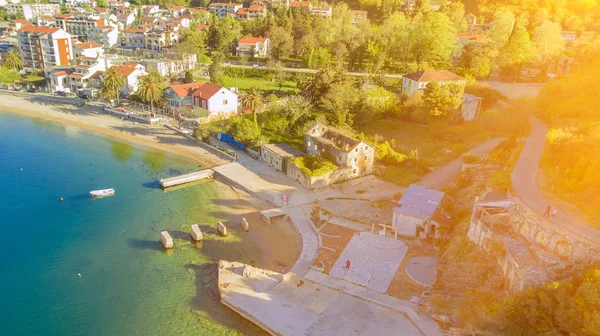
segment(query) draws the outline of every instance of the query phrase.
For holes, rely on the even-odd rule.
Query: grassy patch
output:
[[[382,178],[385,181],[393,183],[397,185],[406,187],[410,185],[419,181],[424,174],[421,172],[417,172],[414,167],[400,167],[391,165],[387,167],[385,172]]]
[[[334,171],[339,168],[336,164],[320,156],[312,155],[303,156],[292,158],[291,162],[298,167],[304,172],[312,177],[316,177],[321,176]]]
[[[256,87],[263,92],[268,91],[279,92],[279,82],[261,78],[239,77],[237,78],[226,75],[223,75],[222,78],[223,86],[230,88],[231,87],[237,87],[242,92],[252,87]],[[288,94],[294,94],[298,92],[298,89],[295,82],[287,80],[282,82],[281,92]]]
[[[359,194],[363,194],[367,192],[368,191],[362,190],[358,190],[354,193],[361,195]]]
[[[436,166],[444,164],[456,158],[481,142],[489,138],[498,137],[506,137],[512,134],[525,133],[528,126],[526,114],[520,115],[506,111],[485,111],[478,120],[469,123],[451,124],[444,120],[437,121],[427,124],[421,124],[395,119],[384,119],[375,121],[365,126],[361,130],[366,133],[381,136],[385,139],[395,139],[394,149],[402,153],[409,153],[417,148],[420,163],[427,166]],[[404,178],[411,180],[410,176]]]

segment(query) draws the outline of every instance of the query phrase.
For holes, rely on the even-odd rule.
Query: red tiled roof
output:
[[[56,19],[63,20],[68,19],[72,17],[70,14],[55,14],[54,18]]]
[[[58,71],[51,74],[52,75],[56,77],[59,77],[66,76],[72,73],[74,71],[70,70],[67,70],[63,71]]]
[[[102,47],[101,45],[95,42],[83,42],[81,43],[76,44],[73,46],[76,46],[82,49],[98,48]]]
[[[19,23],[23,25],[27,25],[31,24],[28,20],[24,19],[16,19],[11,21],[16,24]]]
[[[208,30],[210,28],[210,24],[202,25],[204,24],[199,24],[197,27],[197,29],[202,30]]]
[[[153,22],[157,19],[154,17],[143,17],[139,20],[141,21],[146,22]]]
[[[94,8],[95,11],[101,13],[106,13],[107,11],[107,9],[105,8],[98,7]]]
[[[118,10],[121,11],[129,11],[133,10],[129,7],[121,6],[119,6],[115,8]]]
[[[173,6],[169,9],[172,10],[181,10],[187,8],[184,6]]]
[[[253,45],[257,43],[262,42],[264,43],[267,39],[266,37],[243,37],[239,40],[239,44],[253,44]]]
[[[130,64],[124,64],[121,66],[116,66],[119,71],[124,77],[128,77],[130,75],[136,70],[135,66],[131,66]]]
[[[144,29],[134,28],[131,28],[123,30],[124,33],[143,33],[147,30]]]
[[[42,19],[49,21],[55,21],[55,18],[51,16],[41,16]]]
[[[255,5],[253,5],[248,8],[249,11],[264,11],[264,7]]]
[[[237,10],[236,14],[240,15],[244,15],[248,14],[248,9],[244,8],[241,8]]]
[[[170,88],[180,97],[185,97],[190,96],[199,88],[205,83],[201,82],[199,83],[192,83],[176,85],[171,85]]]
[[[424,70],[426,71],[421,71],[405,75],[404,77],[408,78],[415,81],[431,82],[432,81],[456,81],[463,80],[463,78],[449,71],[445,70]]]
[[[193,97],[198,97],[207,100],[209,99],[217,93],[222,89],[224,89],[223,87],[212,83],[206,82],[202,82],[204,83],[198,83],[200,84],[199,88],[195,90],[192,94]]]
[[[59,28],[41,26],[27,25],[18,30],[18,32],[30,32],[46,34],[47,33],[53,33],[59,30]]]
[[[471,42],[482,43],[486,42],[487,40],[483,35],[479,34],[460,33],[456,35],[456,39],[457,38],[461,40],[467,40]]]
[[[123,19],[127,18],[132,14],[120,14],[119,16],[118,14],[118,19]]]
[[[77,74],[73,73],[71,74],[69,74],[68,77],[76,78],[80,79],[84,77],[86,75],[81,74]]]

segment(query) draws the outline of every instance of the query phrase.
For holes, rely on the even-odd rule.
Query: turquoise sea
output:
[[[218,200],[214,181],[165,193],[158,186],[157,179],[195,170],[197,166],[184,159],[153,149],[141,148],[95,135],[78,128],[0,112],[0,270],[0,323],[2,335],[178,335],[261,334],[260,330],[219,304],[216,283],[216,260],[221,258],[250,262],[259,258],[253,245],[235,231],[226,239],[217,239],[207,227],[208,238],[204,245],[191,244],[187,235],[190,223],[203,223],[211,227],[219,219],[227,218],[227,206]],[[159,232],[167,228],[175,238],[177,246],[172,255],[165,253],[158,242]],[[87,195],[91,189],[115,188],[116,196],[93,200]]]

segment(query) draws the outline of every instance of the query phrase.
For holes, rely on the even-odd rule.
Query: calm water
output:
[[[258,257],[252,254],[253,248],[234,235],[227,242],[213,239],[200,246],[190,244],[187,235],[190,223],[212,223],[226,216],[226,210],[216,198],[215,182],[208,182],[195,186],[166,193],[158,188],[157,179],[195,170],[195,165],[157,150],[139,148],[94,135],[77,128],[8,114],[0,112],[0,259],[0,323],[3,335],[108,335],[257,334],[258,330],[217,303],[214,261],[218,258],[236,259],[241,249],[247,262]],[[172,255],[167,255],[157,242],[160,230],[168,229],[175,236],[177,247]],[[116,196],[92,201],[87,194],[91,189],[116,188]]]

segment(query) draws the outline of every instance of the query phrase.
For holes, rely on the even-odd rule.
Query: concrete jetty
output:
[[[161,231],[160,234],[160,241],[164,248],[167,249],[172,249],[174,246],[173,240],[169,233],[166,231]]]
[[[227,236],[227,229],[225,225],[221,222],[219,222],[217,228],[218,232],[223,236]]]
[[[212,178],[214,173],[213,169],[206,169],[200,171],[182,175],[169,178],[162,179],[158,180],[162,188],[167,188],[180,185],[197,181],[205,179]]]
[[[201,230],[198,224],[194,224],[191,226],[190,233],[191,237],[196,241],[202,241],[203,239],[203,235]]]
[[[442,336],[439,327],[429,316],[418,312],[418,307],[410,302],[391,297],[322,273],[311,271],[305,278],[291,272],[284,274],[256,268],[245,264],[220,260],[218,268],[218,286],[221,303],[255,324],[271,335],[301,336],[326,335],[373,335]]]
[[[242,218],[242,220],[241,225],[244,231],[248,232],[250,229],[248,221],[247,222],[246,218]]]

